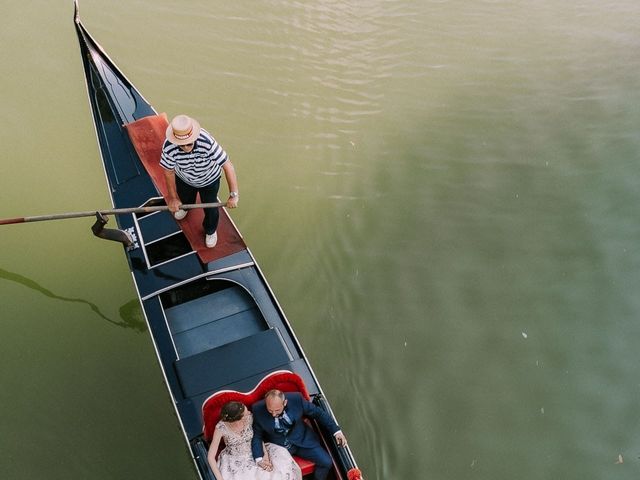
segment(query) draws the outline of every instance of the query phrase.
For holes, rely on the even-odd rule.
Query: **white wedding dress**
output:
[[[251,413],[247,412],[242,419],[243,424],[240,432],[235,432],[222,421],[218,422],[215,428],[220,430],[225,443],[225,447],[218,456],[218,465],[224,480],[302,480],[300,468],[285,448],[271,443],[265,443],[265,447],[268,453],[269,459],[273,467],[273,471],[267,471],[259,467],[252,456],[251,443],[253,436],[252,424],[253,418]]]

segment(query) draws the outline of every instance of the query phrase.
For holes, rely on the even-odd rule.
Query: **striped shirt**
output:
[[[167,170],[173,170],[178,177],[188,184],[194,187],[204,187],[211,184],[221,177],[221,166],[227,161],[228,157],[223,149],[209,133],[202,128],[191,152],[185,152],[176,145],[166,140],[163,144],[160,161],[160,165]]]

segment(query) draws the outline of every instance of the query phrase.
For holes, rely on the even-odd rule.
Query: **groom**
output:
[[[300,393],[294,392],[285,394],[278,390],[271,390],[265,395],[265,399],[258,402],[252,407],[253,417],[253,428],[252,451],[257,464],[262,468],[268,468],[268,464],[263,459],[263,440],[283,446],[288,449],[290,453],[312,461],[316,464],[315,473],[315,480],[325,480],[332,466],[332,459],[322,446],[315,432],[303,421],[303,417],[307,417],[317,420],[320,425],[335,436],[338,445],[345,446],[347,442],[339,427],[328,413],[303,398]]]

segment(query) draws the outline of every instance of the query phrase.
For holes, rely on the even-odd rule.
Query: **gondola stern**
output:
[[[78,0],[74,0],[74,22],[79,25],[80,23],[79,11],[79,7]]]

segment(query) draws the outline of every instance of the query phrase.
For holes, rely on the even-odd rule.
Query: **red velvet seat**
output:
[[[315,463],[309,460],[301,458],[297,456],[293,456],[294,459],[299,466],[301,470],[303,478],[305,476],[313,473],[315,469]]]
[[[240,401],[250,409],[255,402],[262,399],[269,390],[276,389],[286,392],[300,392],[305,399],[310,400],[310,397],[301,377],[294,373],[289,371],[281,370],[269,374],[262,379],[254,389],[249,392],[241,392],[230,390],[224,390],[217,392],[206,399],[202,407],[202,414],[204,423],[203,430],[205,440],[209,443],[212,439],[215,426],[220,418],[220,412],[223,405],[231,401]],[[315,464],[311,461],[294,456],[294,460],[298,463],[302,471],[303,476],[310,474],[315,470]]]

